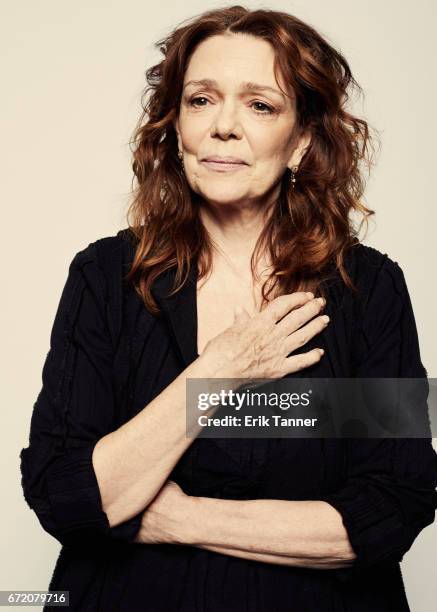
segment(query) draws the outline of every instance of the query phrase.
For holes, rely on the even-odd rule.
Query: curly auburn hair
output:
[[[186,66],[191,55],[199,43],[214,35],[250,34],[270,43],[275,52],[274,69],[293,90],[296,97],[297,121],[299,127],[310,131],[311,141],[299,165],[298,180],[294,189],[290,189],[290,169],[284,172],[278,200],[259,238],[251,260],[253,274],[255,258],[262,248],[269,249],[273,272],[262,288],[263,304],[274,289],[277,295],[304,290],[325,295],[322,282],[338,272],[351,290],[357,291],[344,266],[347,250],[359,241],[358,234],[363,222],[375,212],[361,202],[365,184],[361,167],[363,162],[370,171],[374,149],[368,123],[348,112],[346,108],[351,87],[362,92],[342,54],[336,50],[312,27],[290,14],[273,10],[253,10],[237,5],[205,12],[185,22],[154,45],[164,54],[164,59],[146,71],[147,85],[142,94],[142,113],[131,140],[134,178],[137,182],[127,214],[128,227],[136,242],[136,252],[126,280],[132,281],[149,312],[156,314],[160,312],[151,292],[154,280],[167,269],[177,265],[173,295],[186,283],[194,255],[199,258],[199,279],[209,273],[212,266],[211,243],[200,219],[196,195],[189,186],[179,161],[177,137],[173,122],[178,115]],[[350,218],[351,210],[360,213],[363,218],[357,230]]]

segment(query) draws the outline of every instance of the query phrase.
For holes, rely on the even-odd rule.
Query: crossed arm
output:
[[[340,514],[329,504],[323,501],[294,501],[267,499],[243,500],[227,500],[204,497],[192,497],[185,494],[175,482],[168,481],[144,512],[140,530],[133,542],[138,543],[165,543],[190,545],[229,555],[263,562],[321,569],[333,569],[351,566],[356,556],[351,546]]]

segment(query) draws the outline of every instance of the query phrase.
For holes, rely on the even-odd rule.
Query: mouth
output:
[[[237,158],[225,157],[222,158],[218,157],[208,157],[201,160],[201,164],[208,168],[208,169],[223,172],[235,171],[243,168],[248,165],[242,160]]]

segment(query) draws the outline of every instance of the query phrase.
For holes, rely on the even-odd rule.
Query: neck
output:
[[[230,204],[216,206],[204,205],[199,208],[201,221],[209,236],[214,249],[214,257],[219,257],[227,256],[237,265],[239,261],[243,266],[249,261],[254,251],[257,242],[266,223],[268,211],[265,207],[241,204],[237,206]]]

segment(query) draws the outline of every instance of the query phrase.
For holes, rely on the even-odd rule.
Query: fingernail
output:
[[[322,297],[320,297],[316,299],[322,304],[320,305],[324,305],[326,304],[326,300]]]
[[[307,297],[310,297],[308,298],[312,299],[314,298],[314,294],[312,292],[308,292],[306,293]]]

